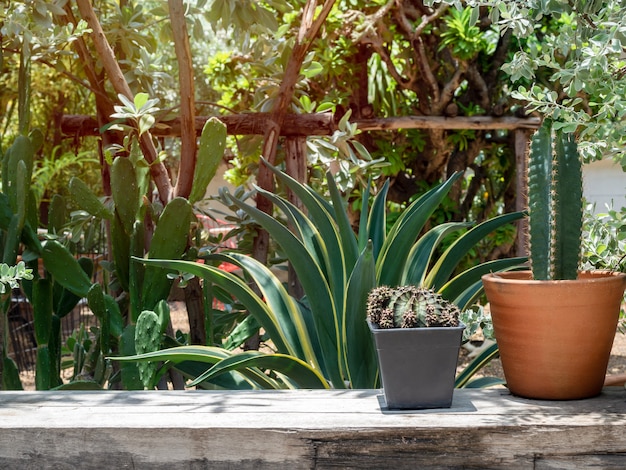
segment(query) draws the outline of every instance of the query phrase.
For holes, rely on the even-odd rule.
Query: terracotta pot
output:
[[[626,274],[603,271],[581,272],[577,280],[559,281],[532,281],[530,271],[519,271],[484,275],[482,280],[489,303],[507,386],[513,394],[529,398],[562,400],[588,398],[599,394],[603,386],[626,283]]]

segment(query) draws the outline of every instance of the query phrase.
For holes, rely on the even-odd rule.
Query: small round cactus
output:
[[[409,285],[392,288],[387,286],[381,286],[373,289],[368,296],[367,307],[367,316],[370,322],[382,329],[399,328],[442,327],[454,327],[459,325],[459,319],[460,311],[457,306],[444,299],[441,295],[430,289]]]

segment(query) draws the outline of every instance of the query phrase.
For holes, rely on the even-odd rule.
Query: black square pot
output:
[[[388,409],[409,409],[450,408],[452,401],[457,364],[464,326],[453,327],[443,327],[380,329],[368,322],[373,335],[377,352],[384,395]]]

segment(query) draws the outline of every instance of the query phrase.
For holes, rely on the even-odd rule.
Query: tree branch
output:
[[[91,4],[90,0],[77,0],[77,4],[82,17],[87,23],[92,31],[91,35],[98,54],[113,86],[117,94],[122,94],[132,100],[133,95],[128,84],[125,79],[116,59],[113,51],[104,33]],[[146,132],[139,137],[140,148],[150,166],[150,172],[158,191],[161,202],[165,205],[171,198],[171,184],[165,166],[158,159],[157,151],[149,132]]]
[[[413,42],[417,55],[417,63],[422,73],[424,80],[428,85],[431,90],[432,96],[432,102],[440,103],[441,99],[440,92],[437,80],[433,73],[429,64],[422,38],[417,36],[412,42]],[[431,110],[426,114],[433,114],[432,105],[431,106]],[[438,114],[440,113],[433,113]]]
[[[168,0],[170,20],[173,34],[175,51],[179,67],[180,105],[181,127],[181,151],[179,171],[174,192],[174,196],[188,197],[191,192],[195,170],[196,162],[197,144],[195,128],[195,93],[192,61],[184,7],[182,0]]]
[[[444,85],[440,93],[437,93],[437,100],[433,99],[433,103],[431,107],[432,114],[437,115],[441,115],[446,107],[451,101],[455,92],[461,84],[463,77],[467,70],[468,66],[467,61],[458,61],[456,65],[455,72],[451,79]]]
[[[421,35],[425,28],[431,23],[443,15],[449,8],[449,4],[442,3],[435,11],[432,15],[422,16],[422,20],[419,26],[415,30],[413,34],[415,36]]]
[[[488,87],[483,77],[480,73],[477,68],[476,63],[473,63],[468,66],[466,77],[468,81],[476,91],[477,98],[477,103],[485,112],[489,112],[490,104],[490,99]]]
[[[326,0],[317,18],[313,21],[312,16],[316,9],[317,0],[308,0],[303,12],[302,23],[299,30],[298,37],[288,61],[278,94],[264,138],[262,154],[271,165],[275,163],[277,144],[281,132],[281,128],[287,112],[288,106],[292,99],[302,64],[312,42],[315,38],[336,0]],[[269,244],[268,234],[262,230],[255,239],[253,254],[256,259],[263,261],[267,260],[267,252]],[[260,187],[269,191],[273,191],[273,177],[271,171],[264,165],[260,165],[257,176],[257,181]],[[267,213],[271,213],[272,205],[268,199],[259,195],[256,200],[257,208]]]
[[[82,36],[80,36],[73,42],[80,59],[85,74],[90,85],[88,86],[75,76],[75,81],[86,87],[94,93],[106,101],[110,102],[111,114],[113,111],[113,104],[101,83],[95,70],[95,64]],[[60,22],[67,25],[71,22],[75,28],[78,24],[69,3],[64,6],[66,16],[56,16],[55,18]],[[65,71],[63,72],[72,79],[72,75]]]

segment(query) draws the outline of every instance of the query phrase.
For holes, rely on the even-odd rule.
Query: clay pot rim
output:
[[[626,285],[626,273],[617,271],[603,270],[589,270],[579,271],[579,278],[575,280],[536,280],[532,279],[532,272],[529,270],[521,270],[517,271],[508,271],[484,274],[481,278],[482,280],[494,283],[511,284],[529,284],[533,285],[578,283],[582,281],[589,283],[606,283],[615,282],[615,279],[621,279],[622,283]]]

